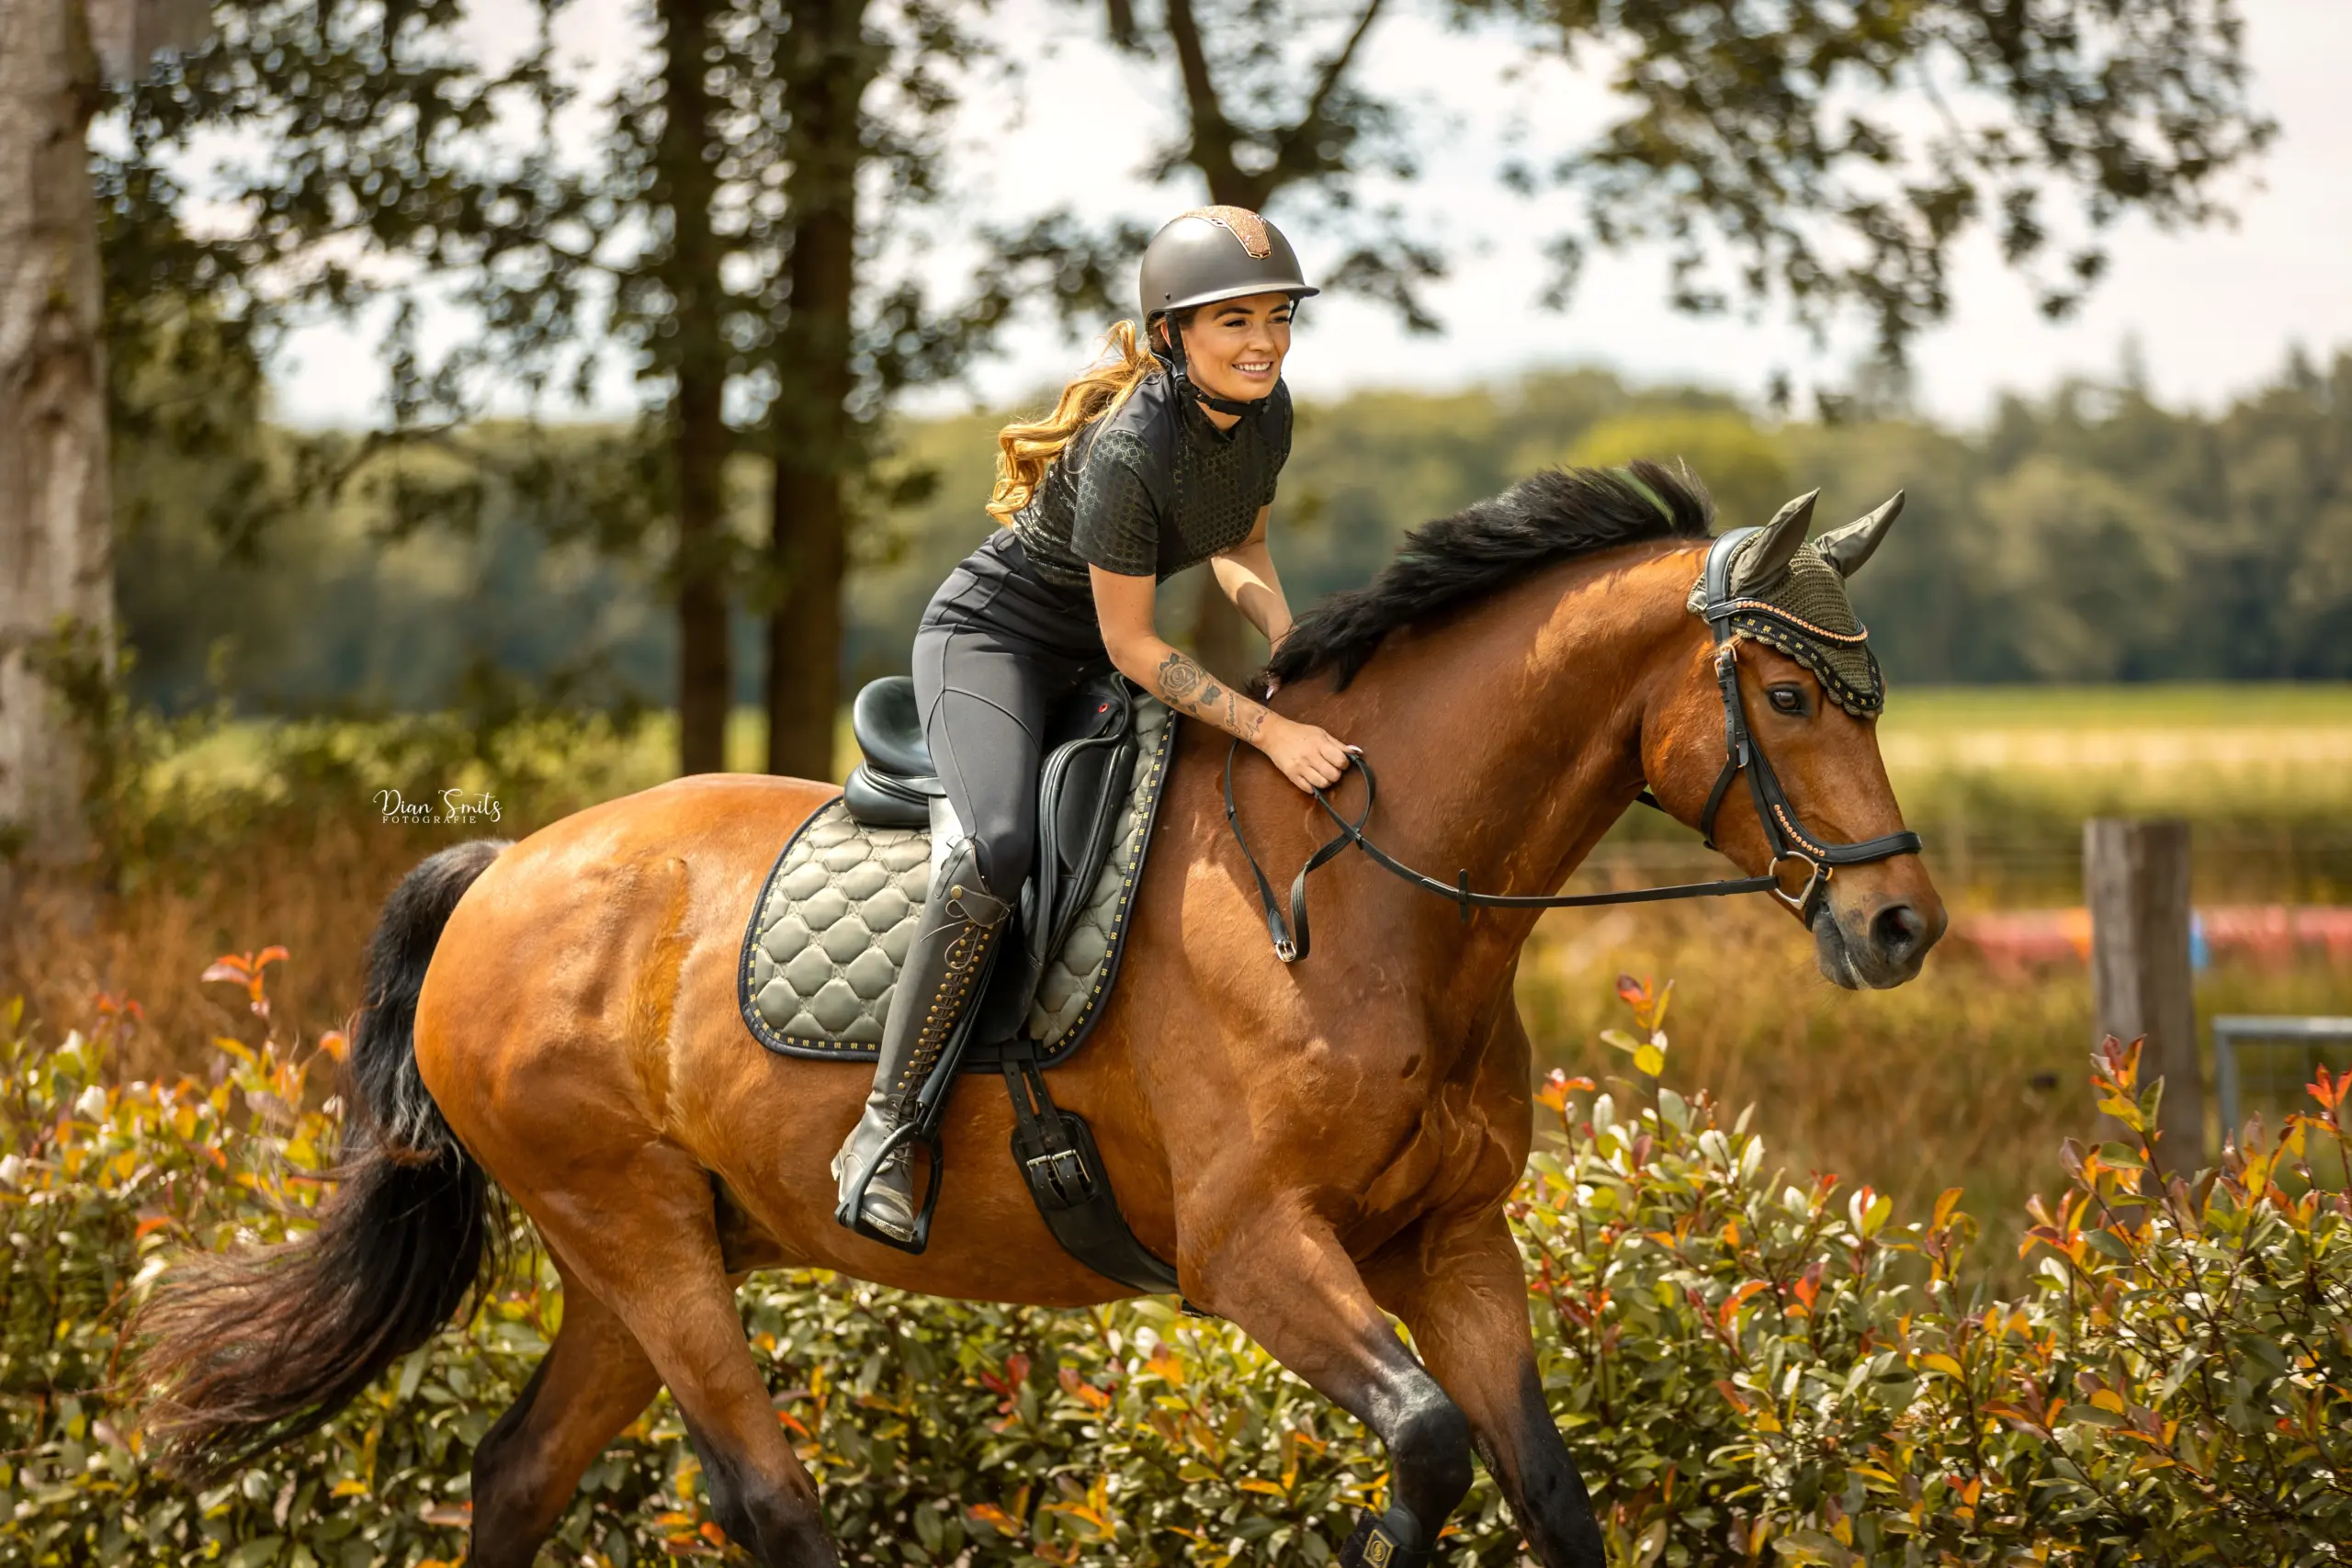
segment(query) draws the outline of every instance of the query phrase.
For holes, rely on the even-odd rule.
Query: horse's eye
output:
[[[1805,705],[1803,693],[1799,688],[1790,685],[1776,685],[1768,690],[1769,700],[1776,710],[1784,714],[1800,715],[1804,711]]]

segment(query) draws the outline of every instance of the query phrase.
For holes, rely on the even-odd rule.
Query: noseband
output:
[[[1351,846],[1408,883],[1456,903],[1465,924],[1474,908],[1548,908],[1651,902],[1768,892],[1811,925],[1837,867],[1878,862],[1922,850],[1920,837],[1909,829],[1853,843],[1831,843],[1805,829],[1747,724],[1737,675],[1736,617],[1770,619],[1793,637],[1817,641],[1858,641],[1860,634],[1838,634],[1809,625],[1761,599],[1734,597],[1729,585],[1732,556],[1739,543],[1758,530],[1729,531],[1712,541],[1703,567],[1702,615],[1713,632],[1714,667],[1724,710],[1726,756],[1698,824],[1711,850],[1718,813],[1736,779],[1744,772],[1771,861],[1765,874],[1756,876],[1597,894],[1541,896],[1481,893],[1469,888],[1466,868],[1449,885],[1395,860],[1363,833],[1376,795],[1376,780],[1367,758],[1353,759],[1366,784],[1363,808],[1351,820],[1317,788],[1311,793],[1340,831],[1307,858],[1291,886],[1287,919],[1274,889],[1252,853],[1240,826],[1233,786],[1233,761],[1241,743],[1238,738],[1229,749],[1224,770],[1224,805],[1227,821],[1256,883],[1276,955],[1287,964],[1306,957],[1310,941],[1306,892],[1307,875]],[[1779,867],[1792,862],[1807,867],[1808,878],[1801,893],[1791,895],[1780,886]],[[1665,809],[1646,788],[1636,798],[1654,808]]]

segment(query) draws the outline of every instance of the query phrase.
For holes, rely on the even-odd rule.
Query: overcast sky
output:
[[[2321,355],[2352,345],[2352,97],[2342,78],[2352,51],[2352,5],[2341,0],[2245,0],[2256,100],[2281,127],[2257,179],[2236,187],[2237,227],[2169,235],[2133,220],[2113,235],[2111,271],[2083,310],[2060,324],[2042,320],[2027,288],[1981,238],[1963,250],[1953,276],[1954,318],[1917,347],[1917,398],[1928,412],[1964,424],[1980,421],[2001,390],[2041,391],[2070,373],[2111,374],[2134,342],[2151,381],[2167,401],[2210,409],[2275,373],[2294,343]],[[1300,395],[1326,399],[1370,386],[1453,387],[1540,366],[1600,363],[1642,380],[1692,379],[1758,396],[1776,367],[1792,370],[1800,385],[1840,379],[1851,345],[1817,355],[1786,322],[1687,318],[1667,307],[1663,262],[1655,254],[1594,258],[1567,311],[1540,309],[1542,212],[1495,189],[1496,144],[1476,131],[1514,91],[1498,84],[1508,56],[1497,41],[1454,36],[1408,17],[1387,24],[1365,69],[1371,83],[1423,105],[1427,174],[1400,197],[1454,240],[1453,275],[1429,295],[1448,331],[1435,338],[1408,335],[1379,307],[1318,299],[1302,322],[1286,375]],[[1151,187],[1136,173],[1148,145],[1170,126],[1163,66],[1137,66],[1080,39],[1032,66],[1014,122],[1000,100],[975,104],[958,132],[967,152],[964,211],[999,216],[1062,203],[1104,214],[1169,214],[1202,198],[1189,185]],[[281,413],[301,424],[368,422],[381,389],[360,339],[322,328],[298,337],[278,376]],[[937,411],[1030,390],[1068,374],[1084,352],[1044,327],[1018,332],[960,388],[926,392],[920,407]],[[1563,143],[1594,121],[1600,97],[1566,75],[1516,89],[1540,142]],[[563,39],[576,54],[623,69],[636,53],[625,0],[580,0]],[[1014,32],[1036,38],[1087,30],[1092,15],[1044,0],[1002,0],[998,14]],[[1291,231],[1311,271],[1320,257],[1315,233]],[[628,389],[616,377],[602,396],[605,412],[625,406]]]

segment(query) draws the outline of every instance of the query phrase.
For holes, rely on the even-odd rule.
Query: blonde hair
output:
[[[1052,462],[1087,423],[1115,412],[1145,379],[1159,369],[1159,361],[1145,344],[1134,322],[1121,321],[1106,333],[1104,355],[1065,386],[1052,412],[1040,420],[1010,423],[1000,431],[995,485],[986,511],[1004,525],[1033,499]]]

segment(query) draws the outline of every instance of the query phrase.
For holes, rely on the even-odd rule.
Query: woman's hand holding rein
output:
[[[1168,647],[1148,684],[1172,707],[1199,717],[1260,748],[1301,791],[1328,787],[1336,783],[1350,764],[1349,748],[1320,728],[1286,718],[1218,681],[1182,651]]]
[[[1156,633],[1152,617],[1156,585],[1151,578],[1110,573],[1098,567],[1090,573],[1105,646],[1116,668],[1175,710],[1194,716],[1260,748],[1301,791],[1329,787],[1350,766],[1350,748],[1322,728],[1283,717],[1216,677]]]

